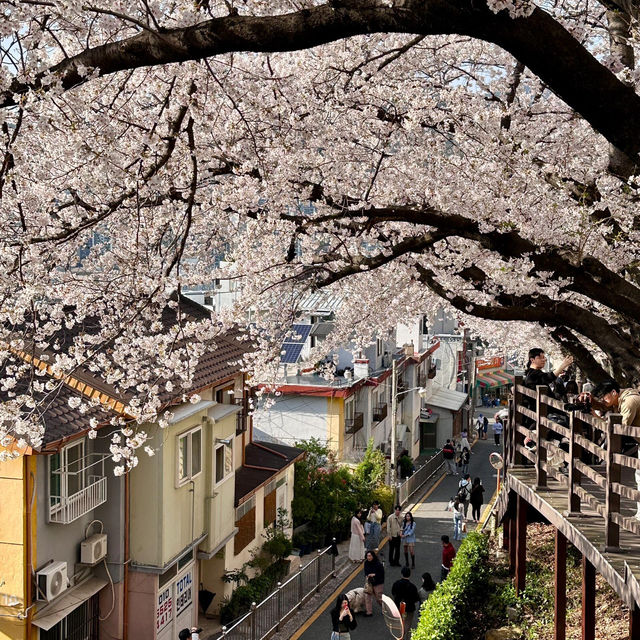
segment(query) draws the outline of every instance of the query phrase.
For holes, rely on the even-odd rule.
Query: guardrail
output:
[[[217,638],[228,640],[264,640],[277,631],[306,601],[335,575],[335,555],[330,553],[332,547],[330,546],[323,550],[318,550],[317,556],[304,566],[300,563],[298,571],[282,583],[278,583],[277,589],[269,596],[258,604],[253,603],[250,611],[230,626],[223,626],[221,635]]]
[[[535,467],[537,488],[546,488],[549,477],[553,478],[566,488],[567,511],[572,514],[580,513],[583,505],[587,505],[605,521],[605,549],[619,548],[620,528],[640,535],[640,522],[633,517],[624,517],[621,512],[621,498],[636,502],[640,497],[632,472],[640,470],[640,459],[622,452],[622,436],[639,439],[640,428],[622,425],[620,414],[610,415],[603,419],[577,411],[565,411],[563,403],[550,396],[548,387],[538,386],[535,391],[523,386],[521,377],[516,377],[514,398],[510,406],[510,414],[504,441],[507,469],[529,464]]]
[[[443,466],[444,462],[441,450],[422,465],[408,478],[402,483],[398,484],[397,489],[397,501],[400,505],[404,506],[412,495],[418,490]]]

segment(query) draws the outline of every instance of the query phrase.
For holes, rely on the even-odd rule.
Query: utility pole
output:
[[[396,498],[396,487],[397,483],[396,462],[396,424],[397,402],[397,375],[396,360],[392,359],[392,376],[391,399],[391,444],[390,467],[390,477],[394,498],[394,505]]]

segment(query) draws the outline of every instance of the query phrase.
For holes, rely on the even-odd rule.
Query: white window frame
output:
[[[198,477],[203,472],[203,448],[204,444],[202,426],[197,426],[181,433],[176,436],[176,487],[180,487]],[[193,433],[200,432],[200,460],[199,471],[193,474],[193,449],[192,445]],[[180,443],[183,438],[187,438],[186,457],[187,468],[184,476],[180,478]]]
[[[80,455],[79,459],[82,465],[81,479],[79,483],[80,487],[79,491],[83,490],[86,484],[86,446],[85,439],[83,438],[62,447],[58,453],[60,457],[60,500],[58,504],[54,505],[51,504],[52,490],[52,472],[51,465],[53,456],[48,456],[48,472],[47,476],[49,503],[49,515],[56,513],[62,508],[65,502],[70,496],[75,494],[69,494],[69,489],[68,484],[69,476],[68,451],[76,447],[80,447]]]
[[[231,436],[231,441],[228,445],[223,443],[218,444],[214,447],[213,464],[213,472],[214,488],[222,484],[231,477],[234,475],[234,447],[233,449],[234,440]],[[230,454],[231,468],[227,471],[225,469],[221,480],[217,481],[217,451],[225,447],[229,448]],[[224,456],[224,460],[226,463],[226,456]]]
[[[345,398],[344,405],[344,417],[345,421],[348,419],[353,419],[355,416],[355,396],[348,397],[350,398]],[[349,407],[350,411],[347,410]]]

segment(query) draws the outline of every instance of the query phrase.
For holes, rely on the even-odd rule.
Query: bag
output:
[[[367,521],[364,525],[364,531],[365,535],[369,535],[371,532],[371,523]]]
[[[462,533],[467,533],[467,525],[465,521],[462,525]]]
[[[450,512],[453,511],[454,504],[455,502],[454,498],[451,498],[445,510]]]
[[[365,580],[364,590],[365,594],[373,594],[373,586],[370,581],[368,577]]]

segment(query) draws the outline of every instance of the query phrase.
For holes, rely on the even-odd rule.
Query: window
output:
[[[85,443],[83,439],[64,448],[58,453],[52,455],[49,459],[49,479],[50,513],[52,514],[60,509],[68,497],[78,494],[85,487]]]
[[[215,390],[215,401],[219,404],[234,404],[234,385],[230,385],[225,387],[221,388]]]
[[[274,479],[265,486],[264,493],[263,516],[263,528],[266,528],[271,525],[275,525],[277,517],[276,498],[276,480]]]
[[[381,338],[377,338],[376,343],[376,351],[377,357],[381,357],[383,355],[383,351],[384,345],[383,341]]]
[[[178,436],[177,451],[177,485],[180,486],[191,480],[201,473],[202,469],[202,431],[200,426]]]
[[[39,635],[40,640],[62,640],[66,639],[89,640],[98,640],[99,635],[98,628],[99,603],[98,605],[99,596],[97,594],[81,604],[58,623],[46,631],[41,629]]]
[[[222,482],[233,473],[233,450],[232,441],[227,444],[222,443],[216,446],[215,451],[215,483],[216,485]]]
[[[255,505],[255,496],[252,496],[251,498],[236,508],[236,520],[235,524],[238,529],[234,539],[234,555],[236,555],[255,539],[255,516],[256,512]]]
[[[345,420],[353,420],[354,416],[355,403],[353,398],[345,399],[344,408],[344,416]]]

